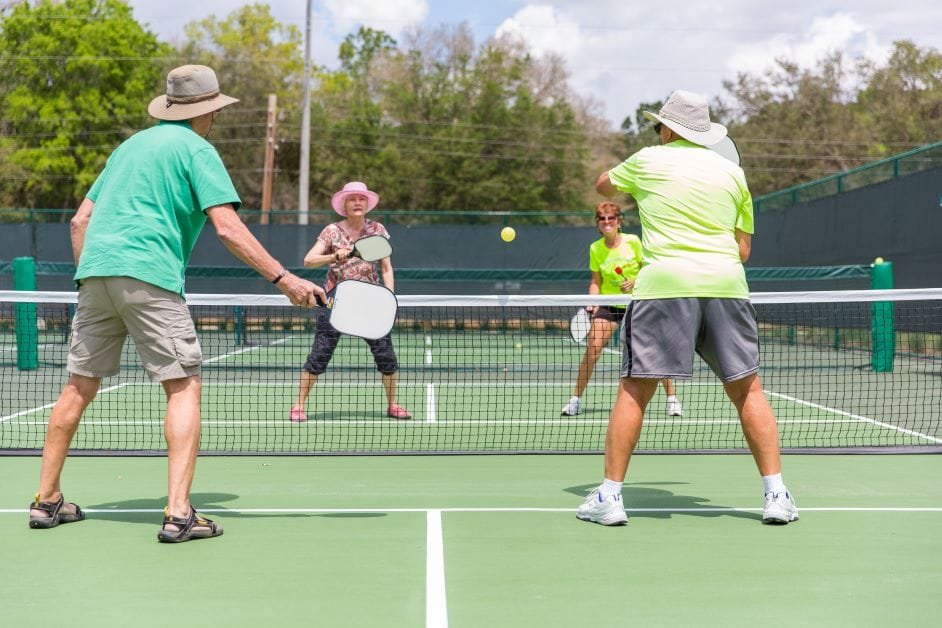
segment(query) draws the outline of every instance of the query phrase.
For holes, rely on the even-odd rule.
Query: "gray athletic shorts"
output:
[[[142,363],[152,381],[161,382],[200,374],[202,355],[191,316],[184,300],[180,295],[130,277],[94,277],[81,280],[76,313],[74,318],[67,367],[69,372],[88,377],[102,378],[118,374],[122,349],[128,334],[133,338]]]
[[[622,324],[622,336],[624,343],[622,361],[622,377],[645,378],[692,378],[695,351],[722,381],[728,382],[737,380],[757,372],[759,367],[759,348],[755,309],[747,299],[707,298],[687,297],[632,301]]]

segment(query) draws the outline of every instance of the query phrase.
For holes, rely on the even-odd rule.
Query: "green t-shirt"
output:
[[[600,294],[622,294],[619,286],[623,281],[635,279],[641,267],[642,259],[642,244],[640,239],[632,234],[621,233],[621,243],[616,247],[611,249],[606,246],[604,237],[592,243],[589,248],[589,266],[591,271],[599,273],[601,277]]]
[[[749,292],[735,237],[735,229],[751,234],[754,230],[752,200],[742,169],[713,151],[685,140],[677,140],[666,145],[644,148],[610,171],[609,180],[618,189],[632,195],[638,204],[641,223],[644,264],[639,274],[633,294],[633,299],[692,297],[748,298]]]
[[[75,279],[100,276],[128,276],[176,293],[183,294],[185,269],[196,240],[206,221],[204,210],[214,206],[231,203],[237,210],[242,203],[215,148],[192,130],[188,121],[178,122],[162,122],[151,128],[137,133],[123,143],[111,154],[104,169],[86,195],[94,205]]]

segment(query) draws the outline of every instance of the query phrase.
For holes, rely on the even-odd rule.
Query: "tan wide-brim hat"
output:
[[[336,213],[346,217],[345,201],[349,196],[360,195],[367,198],[367,213],[376,207],[379,201],[378,194],[368,189],[365,183],[357,181],[346,183],[341,191],[334,193],[331,200],[331,204]]]
[[[710,121],[708,102],[701,96],[694,93],[682,90],[675,90],[657,114],[647,111],[643,111],[643,115],[650,120],[662,123],[684,138],[694,143],[704,146],[711,146],[721,141],[727,134],[726,126]]]
[[[207,66],[199,65],[184,65],[171,70],[167,77],[167,93],[153,99],[148,106],[148,113],[156,119],[171,121],[188,120],[240,101],[235,98],[220,93],[219,85],[215,72]]]

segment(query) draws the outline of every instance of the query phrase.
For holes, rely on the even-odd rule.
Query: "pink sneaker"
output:
[[[295,407],[291,409],[290,414],[290,420],[295,423],[304,422],[308,420],[308,419],[303,409]]]
[[[393,404],[388,407],[387,412],[388,417],[400,420],[404,420],[411,419],[412,417],[411,413],[403,407],[395,404]]]

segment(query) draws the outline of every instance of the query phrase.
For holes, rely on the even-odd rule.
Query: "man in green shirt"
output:
[[[259,243],[235,213],[241,202],[216,150],[205,140],[220,109],[238,101],[221,93],[215,72],[207,66],[185,65],[168,73],[167,93],[152,100],[147,111],[161,123],[134,135],[114,150],[71,222],[72,245],[80,288],[68,359],[69,379],[52,410],[43,452],[39,491],[30,505],[29,524],[31,528],[49,528],[85,518],[78,505],[64,500],[60,487],[61,472],[81,416],[100,388],[101,379],[118,373],[122,348],[128,335],[134,339],[141,361],[151,379],[162,384],[168,400],[164,426],[168,461],[168,502],[158,540],[168,543],[222,535],[222,525],[199,515],[189,501],[199,443],[202,352],[183,296],[185,268],[198,236],[208,218],[226,248],[273,283],[296,305],[311,307],[325,294],[321,288],[288,272]]]
[[[620,494],[633,450],[639,439],[645,410],[661,378],[691,378],[695,351],[722,381],[726,393],[737,409],[744,433],[765,486],[764,523],[785,524],[798,519],[798,511],[782,480],[777,424],[759,381],[758,331],[742,264],[749,258],[753,228],[752,200],[741,168],[707,148],[726,137],[726,128],[710,121],[707,102],[698,95],[678,89],[657,114],[646,112],[661,140],[661,145],[642,149],[616,167],[600,175],[595,189],[607,198],[620,191],[633,195],[637,203],[642,225],[643,264],[636,281],[631,305],[624,319],[622,379],[607,431],[604,481],[580,506],[576,517],[608,526],[628,522]]]

